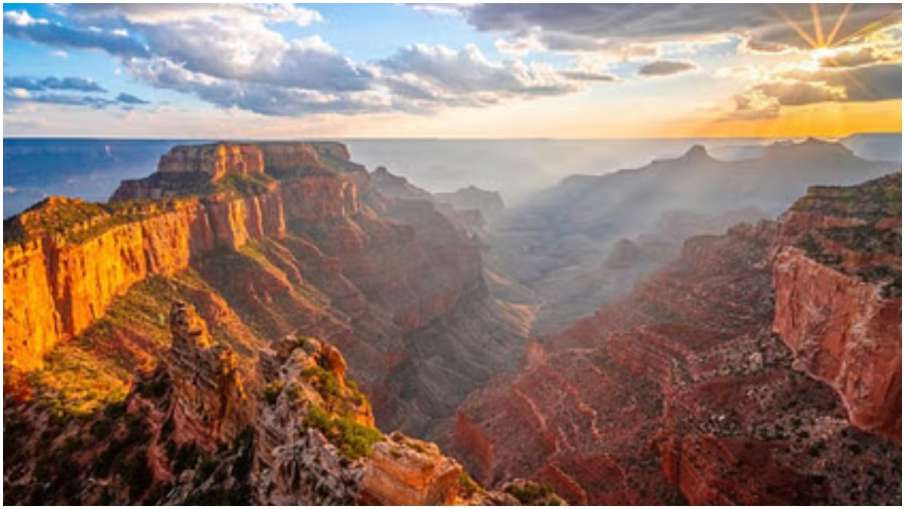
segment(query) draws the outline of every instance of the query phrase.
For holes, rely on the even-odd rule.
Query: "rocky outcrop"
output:
[[[460,478],[463,474],[462,467],[455,461],[442,455],[438,447],[434,444],[409,438],[399,433],[390,434],[388,440],[377,443],[366,467],[362,482],[363,497],[362,502],[369,504],[388,505],[446,505],[454,503],[459,493]]]
[[[777,301],[774,328],[795,354],[797,366],[836,389],[846,406],[850,421],[862,429],[901,441],[901,176],[894,175],[853,188],[814,188],[783,217],[783,240],[774,264],[774,283]]]
[[[22,466],[7,480],[14,499],[93,503],[346,503],[359,498],[397,503],[511,501],[513,496],[471,488],[461,496],[462,468],[426,441],[385,439],[375,428],[375,418],[426,434],[472,390],[497,372],[516,366],[530,312],[487,299],[478,245],[430,201],[394,199],[379,195],[366,172],[337,143],[260,143],[264,173],[232,171],[215,182],[202,164],[166,162],[168,170],[122,186],[108,205],[53,198],[6,223],[4,285],[13,298],[5,299],[5,361],[9,416],[23,416],[22,443],[33,443],[45,431],[54,438],[46,454],[36,458],[4,457]],[[45,470],[58,458],[73,458],[62,442],[77,434],[85,442],[76,460],[82,465],[101,465],[72,480],[87,487],[76,490],[61,472]],[[95,437],[86,427],[111,427],[107,412],[128,414],[128,423]],[[43,495],[32,489],[34,469],[52,485]],[[408,382],[430,379],[431,390],[407,391]],[[69,423],[61,429],[47,427],[52,415]],[[374,394],[374,412],[363,394]],[[352,374],[362,386],[345,381]]]
[[[434,194],[434,199],[440,203],[446,204],[458,210],[463,211],[475,210],[480,212],[484,218],[491,219],[503,211],[505,207],[502,198],[498,192],[484,190],[474,186],[470,186],[450,193],[438,193]]]
[[[525,476],[548,483],[571,502],[607,504],[768,504],[901,503],[901,453],[893,415],[899,416],[898,317],[895,305],[896,260],[886,270],[863,271],[889,255],[880,252],[889,228],[900,228],[900,209],[875,206],[881,196],[897,196],[898,176],[832,192],[869,205],[871,228],[861,228],[852,250],[873,246],[870,254],[830,251],[824,228],[860,226],[859,206],[827,205],[807,197],[779,221],[736,226],[724,235],[697,236],[686,241],[681,257],[641,283],[629,297],[604,307],[554,339],[515,376],[499,379],[472,395],[461,405],[448,448],[485,483],[508,476]],[[825,256],[810,259],[797,244],[809,232]],[[797,214],[811,214],[807,221]]]
[[[157,170],[160,173],[185,173],[200,172],[206,174],[212,182],[216,182],[228,175],[246,176],[252,174],[264,172],[264,158],[259,148],[255,145],[218,143],[210,145],[192,145],[176,146],[161,157]]]

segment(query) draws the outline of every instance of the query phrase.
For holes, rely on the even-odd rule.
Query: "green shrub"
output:
[[[377,430],[348,418],[341,417],[333,421],[338,425],[341,432],[341,440],[340,449],[343,454],[350,459],[369,456],[373,450],[373,445],[382,439],[383,435]]]
[[[482,490],[477,483],[465,470],[460,472],[459,479],[460,493],[467,498]]]
[[[272,406],[276,404],[277,400],[283,389],[284,383],[280,380],[276,380],[267,385],[264,390],[264,397],[267,402]]]
[[[340,449],[341,454],[349,459],[354,459],[369,456],[373,449],[373,445],[384,437],[382,433],[374,428],[360,423],[351,418],[344,416],[330,417],[320,406],[312,405],[304,421],[305,426],[317,428]]]

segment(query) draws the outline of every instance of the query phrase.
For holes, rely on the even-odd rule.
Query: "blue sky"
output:
[[[330,4],[128,5],[4,4],[4,126],[8,136],[195,136],[298,137],[302,136],[599,137],[791,135],[901,129],[901,7],[894,5],[823,6],[705,5],[472,5]],[[92,91],[66,83],[96,82]]]

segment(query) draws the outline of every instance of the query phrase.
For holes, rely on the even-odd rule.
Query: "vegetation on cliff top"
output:
[[[122,202],[98,203],[52,195],[15,216],[4,220],[4,247],[34,239],[45,235],[53,237],[58,236],[72,243],[82,243],[116,226],[151,217],[174,209],[178,202],[170,199],[153,202]]]

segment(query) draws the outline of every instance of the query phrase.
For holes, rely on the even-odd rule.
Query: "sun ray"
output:
[[[880,27],[891,17],[901,17],[901,11],[893,11],[881,17],[876,20],[865,25],[851,34],[844,37],[835,43],[834,46],[839,46],[862,35],[864,35]]]
[[[815,33],[817,45],[819,47],[824,47],[825,44],[821,17],[818,5],[819,4],[813,3],[810,6],[811,12]]]
[[[813,48],[817,48],[818,46],[817,42],[805,31],[801,27],[797,22],[791,19],[782,12],[779,8],[774,6],[773,9],[782,20],[791,28],[808,44]]]
[[[841,28],[849,12],[852,8],[853,4],[847,4],[841,12],[837,18],[835,23],[830,33],[827,38],[826,45],[832,47],[833,43],[838,32]]]

